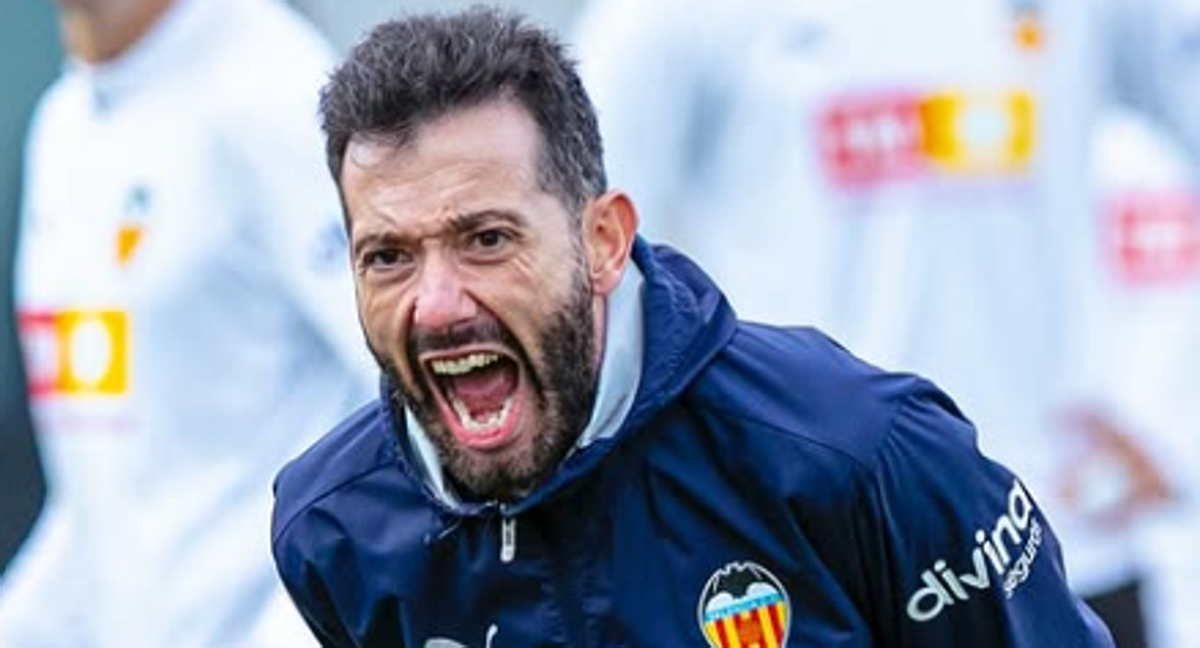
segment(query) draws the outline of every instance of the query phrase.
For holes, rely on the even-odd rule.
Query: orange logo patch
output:
[[[985,173],[1010,172],[1024,167],[1030,160],[1034,144],[1034,101],[1028,93],[1018,91],[987,96],[950,93],[931,95],[922,102],[921,109],[926,136],[924,149],[932,162],[945,170],[967,173]]]
[[[1040,51],[1043,47],[1045,38],[1039,14],[1035,11],[1025,10],[1017,13],[1014,22],[1014,41],[1020,49],[1032,52]]]
[[[140,225],[124,225],[119,229],[117,239],[117,258],[119,266],[124,267],[128,265],[137,250],[142,238],[143,230]]]

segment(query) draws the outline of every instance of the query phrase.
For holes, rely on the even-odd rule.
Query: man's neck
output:
[[[60,29],[65,48],[74,56],[90,64],[106,63],[120,57],[144,36],[175,0],[139,0],[132,3],[112,3],[103,7],[65,8],[60,11]]]

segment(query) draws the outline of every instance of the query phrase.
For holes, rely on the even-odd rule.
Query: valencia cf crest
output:
[[[699,624],[710,648],[780,648],[786,644],[791,618],[790,600],[779,580],[765,568],[751,562],[735,562],[722,567],[710,577],[701,594],[697,611]]]
[[[118,229],[116,244],[117,251],[116,258],[120,267],[126,267],[130,265],[141,245],[145,230],[146,222],[152,206],[153,198],[150,188],[144,184],[137,184],[130,189],[125,202],[123,217]]]

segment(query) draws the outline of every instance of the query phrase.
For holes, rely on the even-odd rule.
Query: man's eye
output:
[[[366,252],[362,258],[362,266],[365,268],[384,268],[394,266],[401,262],[401,254],[399,250],[393,249],[380,249]]]
[[[480,231],[473,235],[474,246],[482,250],[493,251],[501,247],[510,241],[512,237],[505,231],[497,229]]]

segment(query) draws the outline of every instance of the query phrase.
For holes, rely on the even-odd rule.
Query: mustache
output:
[[[482,318],[455,324],[449,327],[435,330],[427,329],[414,329],[407,344],[410,357],[416,358],[419,354],[449,350],[470,344],[483,343],[496,343],[515,350],[520,348],[514,336],[496,320],[492,318]]]

